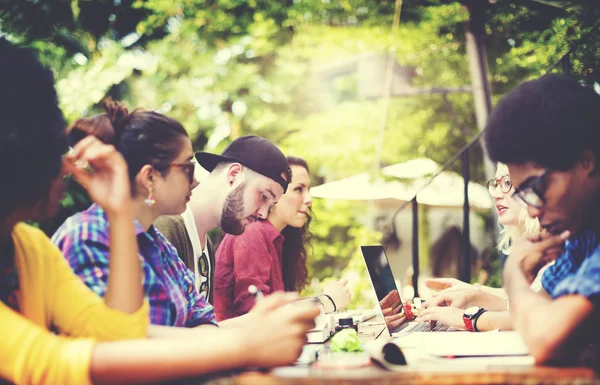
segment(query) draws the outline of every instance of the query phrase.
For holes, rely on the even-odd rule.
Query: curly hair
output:
[[[178,156],[183,144],[181,137],[189,138],[186,130],[177,120],[155,112],[142,109],[136,109],[131,112],[121,103],[107,98],[104,103],[105,113],[88,117],[81,118],[72,123],[68,129],[70,141],[76,142],[89,135],[94,135],[106,144],[112,144],[123,156],[128,166],[130,180],[133,181],[143,166],[149,164],[164,175],[168,172],[170,163]],[[134,190],[135,184],[131,184]]]
[[[47,196],[51,184],[59,175],[62,165],[61,156],[67,151],[66,125],[62,112],[58,105],[58,98],[54,85],[54,77],[50,70],[41,65],[33,53],[28,49],[15,46],[4,38],[0,38],[0,111],[0,165],[3,178],[6,182],[0,190],[0,218],[4,218],[18,208],[31,207]]]
[[[525,82],[504,97],[500,101],[491,113],[486,126],[485,139],[490,158],[495,162],[523,164],[530,161],[542,167],[558,170],[566,170],[579,160],[585,148],[593,151],[596,157],[600,156],[600,96],[592,89],[583,86],[573,78],[556,75],[547,75],[536,80]]]
[[[308,275],[307,264],[308,250],[310,247],[310,242],[312,235],[309,228],[314,214],[310,208],[307,214],[307,220],[301,228],[286,226],[281,232],[284,237],[282,252],[283,257],[282,266],[282,272],[285,291],[301,291],[308,283]],[[305,160],[301,158],[288,156],[287,159],[290,166],[299,166],[304,168],[309,172],[309,167]]]

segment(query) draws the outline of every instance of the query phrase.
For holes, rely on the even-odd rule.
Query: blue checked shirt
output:
[[[150,320],[152,324],[171,326],[192,327],[204,324],[216,324],[213,307],[207,302],[204,295],[198,294],[194,287],[194,276],[178,256],[176,250],[159,231],[152,225],[146,232],[136,219],[135,226],[140,260],[143,266],[144,280],[144,291],[150,302]],[[95,203],[90,208],[67,219],[52,237],[52,241],[60,248],[74,271],[84,282],[89,287],[101,297],[106,294],[109,269],[109,224],[104,210]]]
[[[597,321],[600,316],[600,238],[593,230],[585,230],[578,236],[567,241],[565,245],[565,252],[556,260],[554,264],[547,268],[542,277],[542,284],[544,288],[554,299],[564,295],[575,294],[584,296],[590,300],[594,307],[594,316]],[[587,336],[589,345],[580,352],[577,359],[577,365],[591,367],[600,372],[599,350],[600,344],[600,332]]]
[[[600,303],[600,239],[593,230],[585,230],[578,236],[566,242],[564,252],[544,273],[542,277],[542,284],[544,288],[554,299],[564,295],[577,294],[587,297],[593,303],[595,307],[599,309]]]

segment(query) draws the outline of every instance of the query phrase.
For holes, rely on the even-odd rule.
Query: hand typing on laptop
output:
[[[483,291],[472,288],[463,288],[465,289],[451,288],[436,294],[431,298],[424,302],[421,306],[425,309],[432,307],[440,306],[444,307],[449,306],[461,309],[465,309],[474,306],[478,306],[495,311],[504,311],[507,307],[506,299]]]
[[[414,321],[419,322],[430,322],[432,328],[435,327],[437,322],[440,322],[449,326],[461,330],[465,330],[466,328],[463,319],[463,310],[453,307],[447,307],[436,306],[425,308],[420,310],[419,314]]]
[[[405,309],[398,287],[387,258],[386,254],[381,245],[376,245],[372,246],[361,246],[361,252],[362,252],[370,279],[379,302],[379,306],[386,322],[386,328],[391,336],[396,337],[402,337],[415,332],[433,332],[450,330],[447,325],[441,323],[436,326],[431,326],[429,322],[412,322],[412,309],[407,302]]]
[[[425,281],[425,285],[429,288],[436,291],[441,291],[452,288],[460,288],[464,289],[468,288],[472,288],[472,285],[454,278],[430,278]]]

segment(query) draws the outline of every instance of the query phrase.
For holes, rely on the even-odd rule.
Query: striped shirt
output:
[[[176,250],[153,225],[146,231],[136,219],[135,230],[138,243],[138,251],[144,274],[144,291],[150,302],[150,323],[159,325],[189,327],[193,327],[203,324],[216,324],[213,308],[206,300],[204,295],[198,294],[194,287],[194,276],[178,256]],[[85,211],[78,213],[67,219],[51,239],[62,251],[75,273],[98,295],[105,296],[109,271],[109,223],[104,211],[98,204],[94,204]]]

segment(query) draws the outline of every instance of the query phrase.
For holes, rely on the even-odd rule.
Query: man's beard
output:
[[[243,233],[245,229],[245,225],[241,221],[244,210],[243,200],[243,196],[245,185],[245,183],[235,188],[227,197],[223,206],[221,218],[221,227],[226,234],[239,235]]]

